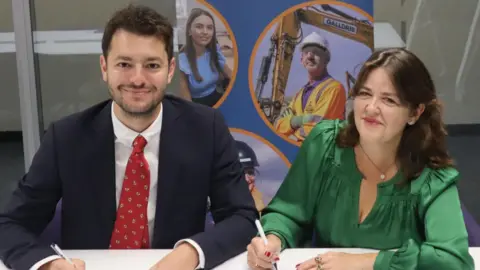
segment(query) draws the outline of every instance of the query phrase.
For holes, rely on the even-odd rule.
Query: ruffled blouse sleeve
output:
[[[468,236],[461,210],[460,201],[458,191],[456,184],[458,177],[458,171],[452,168],[434,170],[426,169],[419,178],[412,183],[412,193],[417,194],[418,202],[417,208],[419,220],[423,223],[425,241],[419,243],[411,239],[396,251],[380,251],[375,262],[374,270],[387,269],[408,269],[465,270],[474,269],[474,262],[469,252]]]

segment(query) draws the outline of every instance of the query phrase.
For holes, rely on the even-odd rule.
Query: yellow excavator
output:
[[[328,4],[321,4],[300,9],[286,15],[281,18],[274,33],[271,37],[271,45],[269,49],[268,56],[263,56],[255,90],[255,94],[260,107],[271,124],[273,124],[279,116],[284,105],[286,105],[285,98],[285,90],[287,83],[295,47],[303,40],[302,23],[308,24],[355,41],[362,43],[374,51],[373,24],[367,20],[360,20],[351,16],[340,10],[335,8]],[[270,97],[263,97],[264,86],[268,79],[272,59],[275,59],[274,64],[272,82],[272,92]],[[352,85],[355,83],[355,78],[347,71],[346,73],[348,94]]]

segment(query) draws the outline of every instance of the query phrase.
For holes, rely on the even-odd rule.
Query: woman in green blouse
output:
[[[275,196],[262,214],[262,223],[269,242],[266,246],[259,237],[254,238],[248,248],[248,264],[253,269],[271,269],[272,263],[279,259],[279,252],[286,248],[299,248],[315,234],[315,245],[319,247],[332,248],[354,247],[372,249],[379,251],[365,254],[351,254],[340,252],[329,252],[299,263],[297,269],[349,270],[364,269],[432,269],[465,270],[474,269],[474,263],[468,249],[468,237],[461,210],[457,186],[459,176],[446,149],[444,128],[433,82],[423,63],[413,54],[403,49],[389,49],[373,53],[363,66],[352,92],[354,99],[353,110],[346,121],[324,120],[315,127],[304,142],[286,178]]]

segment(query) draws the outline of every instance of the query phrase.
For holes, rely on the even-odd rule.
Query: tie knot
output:
[[[135,139],[132,144],[133,147],[135,152],[142,152],[147,143],[146,139],[143,136],[139,135],[135,138]]]

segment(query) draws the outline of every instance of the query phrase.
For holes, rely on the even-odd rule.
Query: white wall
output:
[[[406,39],[407,47],[419,56],[425,63],[432,74],[436,85],[438,94],[445,104],[445,116],[447,124],[461,124],[480,123],[480,78],[477,74],[480,69],[480,20],[472,25],[475,12],[480,13],[479,0],[463,0],[459,1],[443,0],[405,0],[402,7],[401,0],[376,0],[375,5],[375,21],[389,21],[397,31],[401,34],[401,22],[406,21]],[[470,32],[473,33],[470,51],[466,52],[466,46]]]

